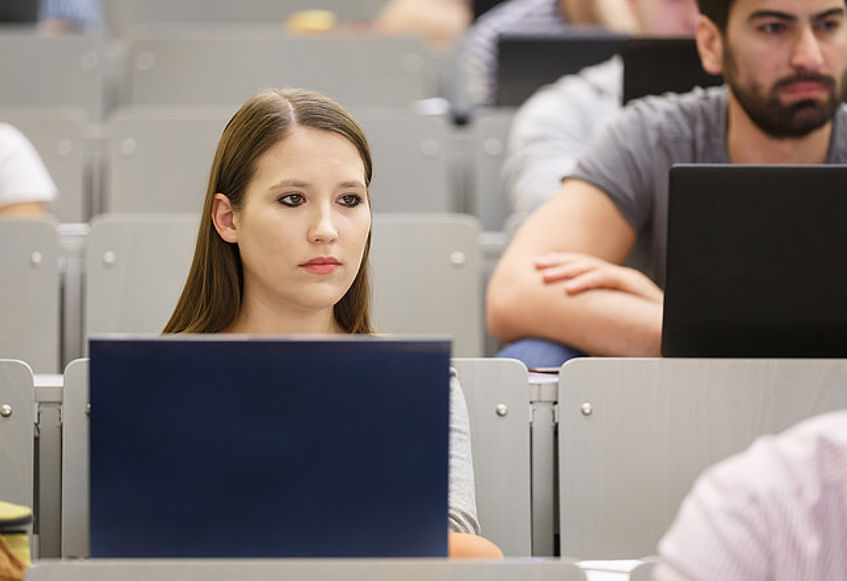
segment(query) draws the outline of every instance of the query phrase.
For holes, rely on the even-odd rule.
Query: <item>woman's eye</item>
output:
[[[278,201],[282,204],[291,207],[295,207],[300,205],[305,202],[303,195],[294,193],[296,194],[288,194],[280,197]]]
[[[338,201],[343,205],[349,207],[354,207],[360,204],[362,200],[360,196],[356,194],[344,194]]]

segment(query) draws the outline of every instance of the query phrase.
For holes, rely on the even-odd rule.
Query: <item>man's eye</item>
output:
[[[354,207],[358,205],[362,202],[362,198],[356,194],[345,194],[338,200],[342,205],[350,207]]]
[[[818,23],[817,29],[821,31],[832,31],[838,29],[841,25],[841,19],[827,19],[829,20],[824,20]]]
[[[767,34],[777,34],[785,31],[787,27],[785,24],[778,22],[773,22],[769,23],[765,23],[760,26],[761,31]]]
[[[288,194],[280,197],[278,201],[282,204],[287,206],[294,207],[298,206],[304,203],[304,198],[302,194],[298,194]]]

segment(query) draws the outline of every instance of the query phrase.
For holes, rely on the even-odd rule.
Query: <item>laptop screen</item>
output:
[[[542,86],[554,82],[563,76],[577,73],[586,67],[600,63],[616,55],[625,37],[609,33],[581,33],[573,32],[565,34],[511,34],[501,35],[498,40],[498,63],[495,96],[495,103],[499,106],[519,106]]]
[[[35,24],[38,19],[40,0],[3,0],[0,3],[0,24]]]
[[[847,357],[847,228],[843,227],[847,209],[847,166],[831,165],[810,166],[678,165],[670,170],[666,282],[663,325],[662,352],[664,356],[783,357]]]
[[[337,339],[234,338],[230,336],[172,336],[168,337],[91,339],[90,348],[90,544],[92,557],[333,557],[442,556],[446,555],[449,373],[449,341],[382,339],[348,336]]]
[[[703,70],[694,38],[631,38],[622,43],[621,54],[624,66],[623,103],[649,95],[659,95],[667,92],[684,93],[692,90],[695,86],[706,87],[719,85],[723,83],[722,77],[708,74]]]

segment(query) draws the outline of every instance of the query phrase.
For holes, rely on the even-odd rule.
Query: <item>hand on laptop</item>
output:
[[[567,280],[564,286],[566,294],[572,295],[595,289],[613,289],[638,296],[652,302],[663,302],[663,292],[646,275],[635,269],[614,264],[586,254],[570,252],[553,252],[538,257],[535,262],[535,268],[541,272],[543,281],[548,284]]]

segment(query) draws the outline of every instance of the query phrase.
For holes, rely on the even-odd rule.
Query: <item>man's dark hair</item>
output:
[[[730,8],[734,4],[734,0],[697,0],[700,13],[708,18],[717,26],[721,33],[725,33],[728,23]]]

